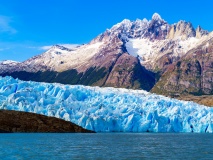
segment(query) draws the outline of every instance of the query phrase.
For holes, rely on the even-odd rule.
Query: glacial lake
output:
[[[188,159],[213,159],[213,134],[175,133],[111,133],[81,134],[58,134],[53,133],[47,134],[36,133],[24,134],[21,133],[17,134],[0,134],[0,159],[2,160],[6,159],[10,160],[19,159],[36,159],[40,160],[45,159],[58,160],[71,159],[69,160],[78,159],[124,159],[181,159],[179,160]]]

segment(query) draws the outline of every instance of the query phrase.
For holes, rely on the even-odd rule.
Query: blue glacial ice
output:
[[[91,87],[76,85],[67,85],[31,82],[27,82],[9,77],[0,77],[0,109],[23,111],[36,113],[59,118],[75,123],[87,129],[93,130],[97,132],[206,132],[213,133],[213,108],[202,106],[192,102],[181,101],[154,94],[152,94],[142,90],[134,90],[110,88]]]

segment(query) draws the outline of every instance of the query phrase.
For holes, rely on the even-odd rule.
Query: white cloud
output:
[[[10,24],[11,22],[11,18],[6,16],[1,16],[0,14],[0,32],[8,32],[9,33],[14,34],[18,31],[17,30],[13,28]]]
[[[80,46],[80,44],[57,44],[59,45],[67,48],[70,49],[77,48],[75,47]],[[49,45],[47,46],[43,46],[39,48],[42,50],[47,50],[51,48],[53,46]]]

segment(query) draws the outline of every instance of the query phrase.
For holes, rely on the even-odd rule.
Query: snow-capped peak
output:
[[[3,60],[5,61],[0,61],[0,64],[7,65],[14,65],[18,63],[21,63],[16,61],[10,60]]]
[[[70,51],[70,49],[61,45],[60,45],[56,44],[58,45],[54,45],[50,48],[53,49],[58,49],[68,51]]]
[[[154,13],[152,17],[152,20],[162,20],[161,16],[157,13]]]
[[[124,19],[121,23],[122,24],[130,24],[132,22],[128,19]]]
[[[142,21],[145,23],[148,23],[148,21],[145,17]]]
[[[123,40],[128,41],[129,38],[139,38],[158,39],[165,39],[170,26],[165,20],[161,18],[161,17],[158,13],[154,13],[151,20],[148,21],[145,17],[143,20],[139,19],[132,21],[128,19],[125,19],[121,22],[115,25],[109,30],[107,32],[111,33],[110,34],[106,34],[104,35],[111,36],[117,36],[121,38]]]
[[[121,28],[123,29],[128,28],[132,25],[132,22],[128,19],[124,19],[122,22],[118,23],[111,28],[110,31],[114,31]]]

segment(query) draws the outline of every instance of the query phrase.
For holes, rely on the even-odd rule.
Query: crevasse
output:
[[[0,109],[23,111],[37,113],[64,119],[77,124],[87,129],[93,130],[97,132],[206,132],[213,133],[213,109],[208,107],[202,106],[192,102],[181,101],[153,94],[147,92],[142,90],[134,90],[122,89],[108,88],[92,87],[76,85],[67,85],[20,81],[11,77],[0,77]]]

